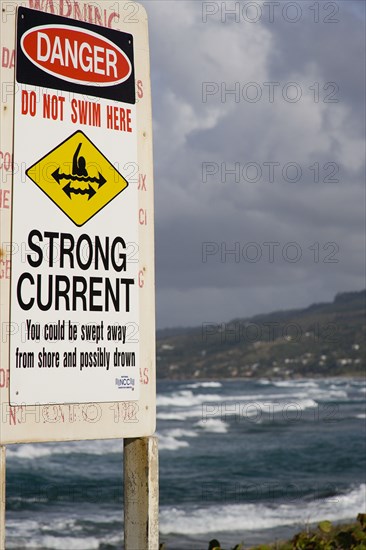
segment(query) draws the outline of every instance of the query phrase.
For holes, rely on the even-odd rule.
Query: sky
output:
[[[218,323],[280,309],[305,307],[315,302],[332,301],[336,293],[363,289],[365,283],[365,2],[356,0],[277,2],[269,1],[219,2],[145,0],[149,21],[154,137],[156,284],[157,327],[197,326],[205,322]]]

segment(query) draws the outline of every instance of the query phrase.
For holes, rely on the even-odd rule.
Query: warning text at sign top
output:
[[[58,121],[63,121],[67,118],[74,124],[78,124],[95,127],[104,127],[111,130],[132,133],[134,129],[134,125],[132,119],[131,109],[112,105],[105,105],[103,110],[100,103],[92,101],[73,98],[70,102],[66,101],[66,96],[46,93],[42,96],[41,108],[43,118]],[[35,91],[22,90],[22,101],[21,114],[36,117],[39,106],[37,100],[37,96]]]

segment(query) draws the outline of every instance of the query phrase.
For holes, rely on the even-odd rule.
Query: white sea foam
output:
[[[363,382],[352,381],[352,382],[341,380],[328,380],[325,384],[324,381],[306,380],[288,380],[284,381],[277,381],[273,382],[274,385],[280,388],[298,389],[304,389],[308,390],[308,396],[320,400],[327,401],[349,399],[349,396],[347,391],[355,385],[360,392],[365,391],[364,384]]]
[[[332,397],[346,397],[346,393],[340,390],[333,392],[316,388],[317,389],[310,389],[307,391],[299,391],[288,393],[267,393],[232,395],[219,396],[219,399],[205,399],[205,402],[228,402],[232,401],[241,402],[268,402],[273,401],[281,403],[297,402],[299,400],[303,400],[310,399],[314,400],[319,399],[326,401]],[[216,398],[218,396],[212,396]]]
[[[339,390],[321,389],[319,387],[319,389],[312,391],[309,392],[309,396],[310,396],[320,401],[344,400],[348,398],[348,396],[347,392],[343,390]]]
[[[310,380],[289,380],[287,381],[277,381],[272,383],[279,388],[294,390],[287,393],[246,393],[241,395],[205,394],[206,393],[195,394],[192,389],[203,387],[217,387],[221,383],[213,382],[192,383],[179,391],[157,396],[157,401],[158,411],[157,418],[163,420],[183,420],[200,416],[202,411],[202,406],[206,404],[211,404],[219,406],[230,402],[234,402],[244,404],[247,402],[256,402],[260,407],[263,403],[263,410],[267,403],[278,403],[277,409],[285,403],[296,403],[297,408],[303,409],[316,406],[318,401],[346,400],[349,396],[345,390],[333,385],[327,388],[322,388],[317,382]],[[264,385],[267,381],[261,380]]]
[[[61,517],[58,519],[53,516],[51,521],[45,525],[42,525],[42,532],[45,534],[50,531],[58,531],[61,533],[67,532],[69,534],[75,534],[83,531],[83,527],[79,524],[77,524],[76,519],[70,519],[65,517]],[[95,516],[91,516],[87,519],[90,521],[95,521]]]
[[[171,435],[167,434],[160,433],[156,433],[159,439],[159,450],[161,451],[166,450],[173,451],[177,450],[181,448],[189,447],[189,443],[186,441],[177,438]]]
[[[195,396],[189,391],[184,391],[166,396],[162,396],[157,402],[161,404],[158,409],[157,416],[158,420],[173,420],[182,422],[190,418],[214,417],[219,415],[232,416],[245,414],[245,416],[258,416],[258,414],[266,413],[271,414],[279,412],[285,409],[289,412],[303,410],[317,406],[317,402],[309,396],[308,392],[298,392],[290,395],[285,393],[258,394],[250,395],[246,394],[242,395],[206,395],[202,394]]]
[[[325,519],[336,521],[355,518],[358,512],[365,509],[366,501],[366,485],[364,484],[346,494],[331,498],[307,502],[302,502],[272,506],[257,504],[230,504],[223,506],[212,506],[205,508],[188,508],[179,507],[162,509],[160,517],[160,529],[163,534],[173,533],[194,534],[218,533],[224,531],[240,531],[266,529],[288,525],[312,523]]]
[[[275,414],[285,411],[287,416],[293,413],[318,406],[317,402],[310,398],[304,398],[300,399],[290,398],[277,401],[275,400],[250,400],[239,397],[234,400],[229,399],[220,403],[211,403],[203,404],[202,409],[202,415],[204,419],[217,416],[228,417],[232,416],[247,417],[259,417],[263,414]]]
[[[192,430],[177,428],[173,428],[175,429],[167,430],[163,434],[173,437],[177,438],[188,437],[188,438],[197,437],[198,434],[194,431]]]
[[[157,419],[162,420],[170,420],[183,421],[189,418],[200,418],[202,415],[202,405],[201,407],[183,410],[183,409],[176,411],[168,412],[170,411],[157,411]]]
[[[37,458],[48,456],[52,455],[52,448],[45,446],[41,444],[35,445],[29,444],[25,444],[17,447],[9,446],[7,448],[7,456],[21,459],[29,459],[31,460]]]
[[[345,399],[349,396],[348,395],[346,391],[340,390],[333,390],[328,393],[330,393],[330,397]]]
[[[318,388],[319,384],[316,382],[312,380],[286,380],[282,381],[274,381],[273,384],[277,387],[290,387],[288,388],[295,387],[314,388]]]
[[[84,441],[64,443],[48,444],[23,444],[18,446],[12,445],[7,447],[7,452],[8,456],[20,459],[30,460],[58,454],[82,453],[102,456],[108,453],[122,453],[122,440],[94,440],[92,441]]]
[[[18,537],[25,537],[29,536],[29,534],[34,532],[38,530],[39,526],[37,521],[22,519],[22,521],[15,521],[7,518],[6,525],[6,529],[11,533],[16,533]]]
[[[309,408],[313,408],[318,406],[317,402],[315,400],[308,398],[310,399],[305,399],[301,401],[300,401],[299,405],[303,410]]]
[[[181,391],[173,393],[169,395],[157,395],[157,405],[161,407],[173,406],[174,407],[189,407],[196,406],[208,401],[220,401],[223,397],[219,395],[201,394],[196,395],[190,390],[181,390]]]
[[[47,535],[43,536],[29,537],[26,539],[24,548],[32,550],[39,550],[40,548],[56,550],[98,550],[100,547],[100,541],[93,537],[58,537]],[[19,540],[13,543],[11,541],[7,542],[7,548],[19,548]]]
[[[195,431],[186,429],[174,428],[175,429],[165,430],[160,433],[155,434],[159,437],[159,450],[165,450],[174,451],[189,446],[188,442],[183,439],[188,438],[192,438],[197,437],[198,434]]]
[[[38,517],[38,521],[28,520],[21,518],[7,520],[7,549],[18,548],[25,548],[33,550],[45,549],[50,550],[95,550],[100,548],[100,540],[94,537],[83,534],[84,527],[78,523],[77,518],[64,517],[58,513],[42,513]],[[122,520],[119,510],[113,512],[109,511],[108,514],[103,515],[103,523],[110,523],[114,528],[116,523],[121,523],[121,528],[120,532],[122,532]],[[113,544],[119,547],[122,541],[122,534],[111,533],[107,536],[103,534],[103,542]],[[83,513],[83,520],[97,525],[101,518],[100,513],[96,514],[91,514]],[[60,536],[54,536],[50,531],[59,532]],[[62,536],[64,534],[68,536]]]
[[[286,414],[295,413],[300,410],[304,410],[309,408],[313,408],[318,406],[317,402],[310,398],[305,399],[290,399],[286,401],[269,401],[260,403],[263,412],[276,413],[286,411]]]
[[[265,394],[247,394],[239,395],[225,396],[221,399],[224,401],[260,401],[264,399],[268,400],[269,399],[284,399],[289,400],[295,397],[307,397],[307,393],[301,392],[303,393],[291,394],[284,393],[280,394],[279,393]]]
[[[220,382],[212,381],[207,381],[203,382],[200,382],[188,384],[185,386],[183,387],[192,389],[205,388],[218,388],[222,387],[222,384]]]
[[[293,399],[310,397],[315,400],[324,401],[331,401],[335,399],[339,399],[343,400],[348,398],[348,393],[344,389],[340,389],[335,387],[332,390],[331,387],[326,388],[322,388],[317,385],[308,385],[304,384],[299,384],[292,387],[294,391],[291,391],[291,393],[285,394],[274,394],[273,397],[277,399],[284,397]],[[286,387],[287,380],[282,382],[275,383],[280,387]],[[272,396],[267,395],[267,398]]]
[[[220,419],[213,418],[209,418],[206,420],[201,420],[194,425],[198,427],[208,432],[215,433],[227,433],[229,427],[227,423]]]

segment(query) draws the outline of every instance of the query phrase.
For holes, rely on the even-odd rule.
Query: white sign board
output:
[[[1,210],[3,266],[11,265],[11,277],[2,277],[2,319],[10,318],[2,326],[1,402],[2,406],[1,442],[146,436],[153,434],[155,421],[155,332],[154,319],[152,159],[149,66],[146,13],[140,5],[129,2],[95,4],[31,1],[26,5],[10,1],[2,21],[2,76],[9,79],[2,87],[2,104],[8,107],[2,114],[2,149],[11,156],[9,171],[2,162],[2,206]],[[15,81],[10,95],[10,77],[15,69]],[[14,128],[6,111],[14,113]],[[6,195],[11,207],[4,209]],[[12,39],[16,44],[15,52],[11,50]],[[10,144],[14,130],[14,149]],[[10,235],[10,209],[12,214]]]

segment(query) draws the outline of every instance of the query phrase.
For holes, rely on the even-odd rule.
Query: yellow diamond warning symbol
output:
[[[81,226],[89,220],[127,187],[128,182],[83,132],[77,131],[32,166],[25,171],[27,175],[77,226]]]

